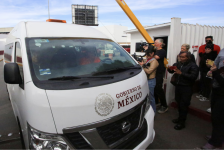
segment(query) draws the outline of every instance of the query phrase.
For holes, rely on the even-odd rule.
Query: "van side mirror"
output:
[[[22,79],[20,73],[19,67],[17,63],[8,63],[4,65],[4,79],[6,83],[11,84],[22,84]]]

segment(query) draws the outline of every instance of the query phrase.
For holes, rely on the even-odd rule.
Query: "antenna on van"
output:
[[[116,42],[117,42],[115,38],[107,28],[108,27],[104,26],[104,25],[99,19],[100,24],[101,22],[102,24],[111,35],[114,39],[115,41]]]
[[[48,16],[50,20],[50,15],[49,4],[49,0],[48,1]]]

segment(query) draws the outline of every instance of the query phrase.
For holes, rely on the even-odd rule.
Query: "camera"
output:
[[[143,42],[141,43],[139,48],[141,52],[145,52],[146,50],[142,47],[147,46],[148,46],[148,49],[152,49],[150,48],[154,46],[151,45],[154,43],[149,43]]]
[[[142,47],[146,46],[150,45],[149,44],[145,42],[143,42],[141,43],[139,48],[141,52],[144,52],[146,50]]]
[[[146,68],[150,67],[150,63],[146,63],[148,64],[143,64],[143,66],[141,67]]]
[[[136,61],[141,62],[143,61],[143,57],[147,56],[146,55],[146,54],[151,53],[155,50],[153,45],[151,44],[153,43],[150,43],[142,42],[140,46],[140,50],[141,48],[143,53],[144,52],[146,53],[142,56],[137,56],[135,52],[133,56],[132,54],[132,56]],[[143,67],[144,68],[148,68],[150,65],[150,63],[146,63],[148,64],[143,64],[142,68]],[[146,50],[142,47],[144,46],[148,46],[148,49]]]
[[[143,61],[143,57],[145,57],[145,55],[143,56],[137,56],[135,52],[133,56],[132,54],[132,56],[136,61],[141,62]],[[144,68],[148,68],[150,65],[150,63],[146,63],[148,64],[143,64],[142,68],[143,67]]]
[[[143,57],[145,57],[145,55],[143,56],[137,56],[135,52],[133,56],[132,54],[132,56],[136,61],[141,62],[143,61]]]

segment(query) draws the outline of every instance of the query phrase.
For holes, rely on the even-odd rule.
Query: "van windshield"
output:
[[[115,70],[119,68],[125,68],[134,67],[138,64],[117,44],[111,40],[101,39],[74,38],[28,38],[26,41],[30,66],[38,80],[41,81],[63,77],[68,77],[75,76],[73,77],[92,76],[103,73],[108,71],[112,74],[111,70]]]

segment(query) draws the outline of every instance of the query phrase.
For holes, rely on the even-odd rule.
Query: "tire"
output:
[[[25,146],[25,144],[22,132],[19,119],[17,116],[18,128],[19,126],[20,137],[21,141],[22,149],[26,149]]]

